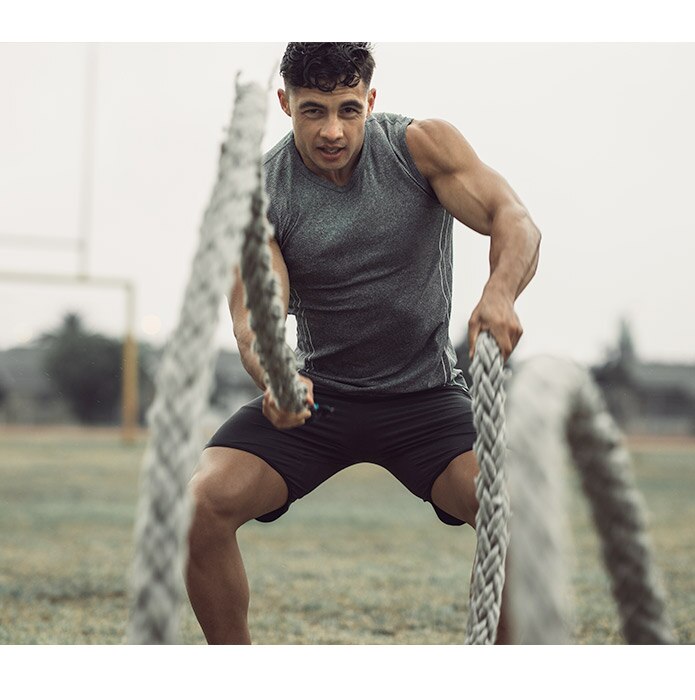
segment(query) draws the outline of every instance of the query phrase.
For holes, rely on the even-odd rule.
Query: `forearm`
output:
[[[249,329],[245,334],[236,337],[242,364],[244,368],[258,387],[263,391],[267,390],[266,377],[266,372],[262,365],[259,357],[254,348],[254,336],[253,331]],[[293,354],[290,346],[286,343],[289,352]]]
[[[538,265],[541,234],[524,208],[510,207],[497,213],[492,223],[490,249],[490,276],[485,289],[494,290],[507,298],[513,303],[534,276]]]
[[[306,391],[305,400],[307,405],[297,410],[284,408],[277,404],[272,392],[266,385],[265,380],[266,374],[256,353],[253,348],[253,332],[249,329],[248,333],[241,339],[237,334],[237,341],[243,366],[257,385],[264,393],[262,407],[263,415],[278,429],[285,430],[297,427],[304,424],[311,416],[309,407],[314,405],[313,384],[311,380],[298,374],[298,380],[302,382]],[[289,345],[285,343],[286,346],[289,350]]]
[[[254,334],[249,328],[248,331],[242,334],[235,334],[242,364],[244,368],[258,387],[264,392],[266,388],[265,375],[266,373],[254,348]]]

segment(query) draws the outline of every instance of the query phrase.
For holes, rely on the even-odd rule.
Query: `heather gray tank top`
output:
[[[288,269],[290,284],[290,313],[297,317],[297,358],[301,371],[318,385],[353,395],[380,395],[418,391],[446,385],[466,386],[462,372],[455,367],[456,357],[449,335],[452,289],[452,217],[440,204],[426,179],[419,173],[406,145],[405,134],[410,118],[381,112],[367,118],[364,147],[348,185],[338,186],[311,172],[300,158],[291,132],[266,154],[264,161],[266,187],[270,200],[268,215]]]

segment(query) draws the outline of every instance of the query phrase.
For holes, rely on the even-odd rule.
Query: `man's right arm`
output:
[[[238,268],[235,272],[235,279],[229,301],[234,333],[239,349],[242,364],[255,383],[265,393],[263,408],[264,415],[279,429],[287,429],[303,424],[311,414],[308,408],[300,413],[290,413],[280,410],[271,397],[270,391],[265,382],[265,372],[256,353],[253,348],[255,336],[249,321],[250,312],[246,306],[244,285]],[[277,241],[273,237],[269,244],[271,256],[272,267],[277,276],[280,296],[286,318],[289,305],[289,275]],[[307,403],[313,405],[313,385],[308,378],[299,377],[308,387]]]

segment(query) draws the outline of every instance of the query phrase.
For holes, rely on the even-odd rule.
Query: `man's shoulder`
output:
[[[459,130],[453,124],[443,119],[433,118],[413,121],[406,135],[408,148],[420,170],[428,179],[433,176],[458,169],[473,167],[478,160],[474,152]]]
[[[384,133],[389,138],[397,134],[403,133],[408,126],[414,119],[397,113],[385,112],[373,112],[367,120],[367,127]]]
[[[294,146],[293,135],[291,131],[265,153],[262,159],[262,167],[266,190],[273,200],[279,192],[287,192],[292,188],[290,183],[294,180],[295,166],[293,150]]]
[[[371,153],[377,153],[392,152],[401,162],[406,156],[406,130],[413,119],[397,113],[385,112],[373,112],[367,120],[367,133]]]
[[[382,143],[387,144],[404,167],[427,194],[432,197],[433,192],[426,176],[421,172],[420,165],[418,161],[419,153],[412,148],[411,141],[411,132],[419,127],[422,122],[411,117],[396,113],[383,112],[381,113],[373,113],[373,129],[379,135],[383,134]]]
[[[270,149],[263,155],[263,165],[266,169],[275,167],[285,159],[291,157],[290,145],[293,145],[293,135],[291,130]]]
[[[383,125],[408,123],[413,120],[411,117],[405,116],[399,113],[389,112],[372,112],[369,118],[369,120],[374,122],[383,127]]]

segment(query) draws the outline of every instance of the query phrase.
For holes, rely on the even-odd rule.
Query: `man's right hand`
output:
[[[314,405],[313,388],[313,382],[305,376],[298,376],[299,381],[303,383],[307,386],[307,392],[306,399],[307,407],[300,412],[291,412],[282,410],[273,399],[269,388],[265,389],[262,406],[263,414],[272,424],[276,428],[282,430],[286,430],[294,428],[304,424],[312,415],[309,407]]]

